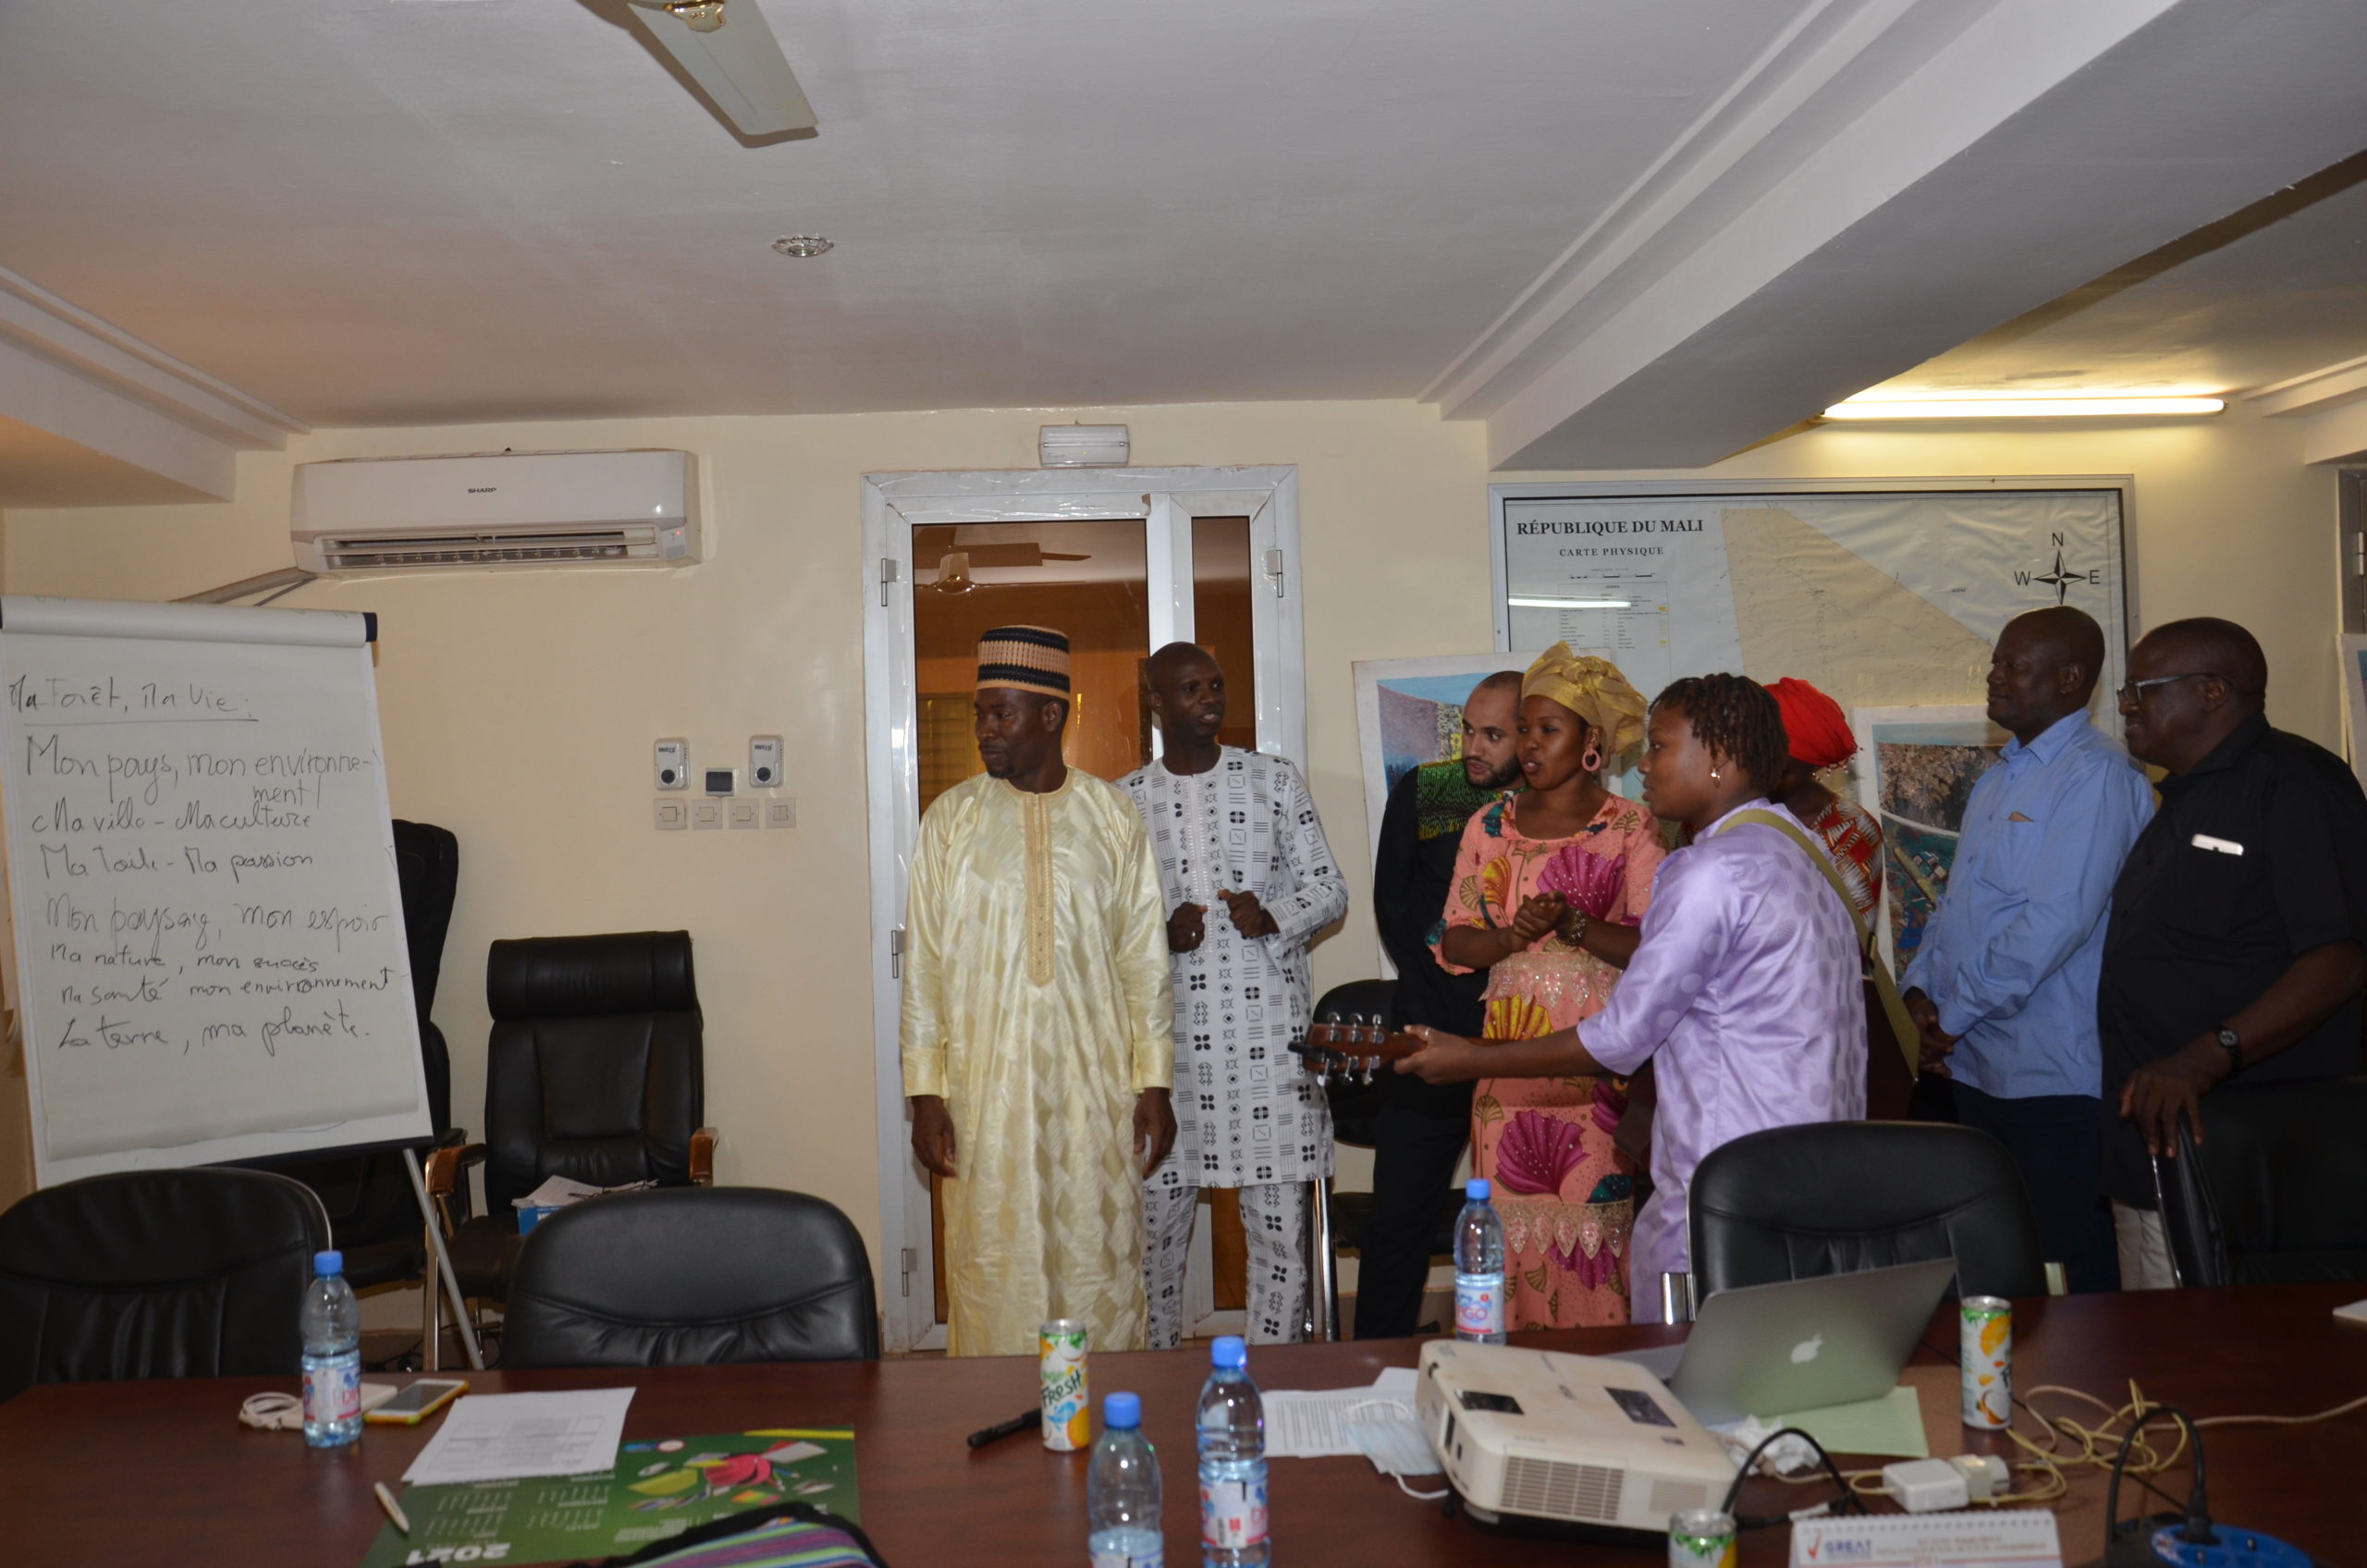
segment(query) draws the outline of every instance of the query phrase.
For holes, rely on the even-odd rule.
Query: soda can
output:
[[[1087,1326],[1082,1321],[1054,1318],[1039,1327],[1039,1369],[1043,1445],[1049,1450],[1066,1452],[1088,1449],[1091,1443],[1087,1364]]]
[[[1735,1518],[1721,1510],[1705,1508],[1682,1511],[1673,1515],[1669,1525],[1668,1568],[1735,1568],[1738,1555],[1738,1535]]]
[[[1966,1296],[1960,1301],[1960,1354],[1962,1423],[1967,1427],[1985,1430],[2003,1430],[2011,1424],[2011,1309],[2008,1301],[1995,1296]]]

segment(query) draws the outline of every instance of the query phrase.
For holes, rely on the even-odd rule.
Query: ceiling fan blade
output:
[[[639,25],[681,66],[721,112],[742,133],[758,136],[815,128],[817,118],[754,0],[725,0],[722,26],[704,33],[650,0],[634,0],[626,7]]]

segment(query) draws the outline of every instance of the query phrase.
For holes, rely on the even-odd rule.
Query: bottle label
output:
[[[359,1387],[361,1377],[358,1356],[350,1361],[306,1370],[302,1378],[302,1401],[304,1420],[314,1423],[335,1423],[356,1418],[361,1415]]]
[[[1163,1545],[1145,1551],[1110,1550],[1098,1550],[1092,1553],[1091,1568],[1163,1568]]]
[[[1202,1482],[1200,1489],[1204,1548],[1233,1550],[1262,1546],[1268,1538],[1268,1501],[1266,1479],[1261,1476],[1253,1479]]]
[[[1455,1329],[1458,1338],[1470,1339],[1502,1334],[1504,1330],[1503,1280],[1502,1276],[1458,1276],[1456,1280]]]

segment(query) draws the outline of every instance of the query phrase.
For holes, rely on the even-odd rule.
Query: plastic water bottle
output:
[[[1134,1392],[1113,1392],[1104,1399],[1104,1431],[1091,1452],[1087,1488],[1091,1568],[1163,1568],[1162,1486],[1155,1449],[1140,1430],[1140,1400]]]
[[[1490,1203],[1490,1183],[1476,1177],[1466,1183],[1466,1202],[1456,1222],[1453,1249],[1455,1275],[1455,1337],[1460,1341],[1486,1343],[1505,1343],[1505,1249],[1502,1224]]]
[[[1221,1336],[1212,1343],[1212,1370],[1199,1399],[1196,1417],[1202,1529],[1202,1568],[1262,1568],[1270,1562],[1268,1512],[1268,1481],[1262,1403],[1245,1370],[1245,1344],[1239,1336]]]
[[[315,1277],[306,1289],[300,1310],[303,1429],[307,1445],[320,1449],[355,1442],[361,1435],[360,1390],[361,1364],[358,1302],[343,1273],[341,1253],[330,1249],[314,1255]]]

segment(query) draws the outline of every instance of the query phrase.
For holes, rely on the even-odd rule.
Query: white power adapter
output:
[[[1894,1463],[1883,1468],[1883,1491],[1912,1514],[1964,1508],[1971,1501],[1986,1501],[2005,1489],[2009,1472],[2005,1461],[1990,1456],[1964,1455],[1949,1459],[1929,1459]]]

